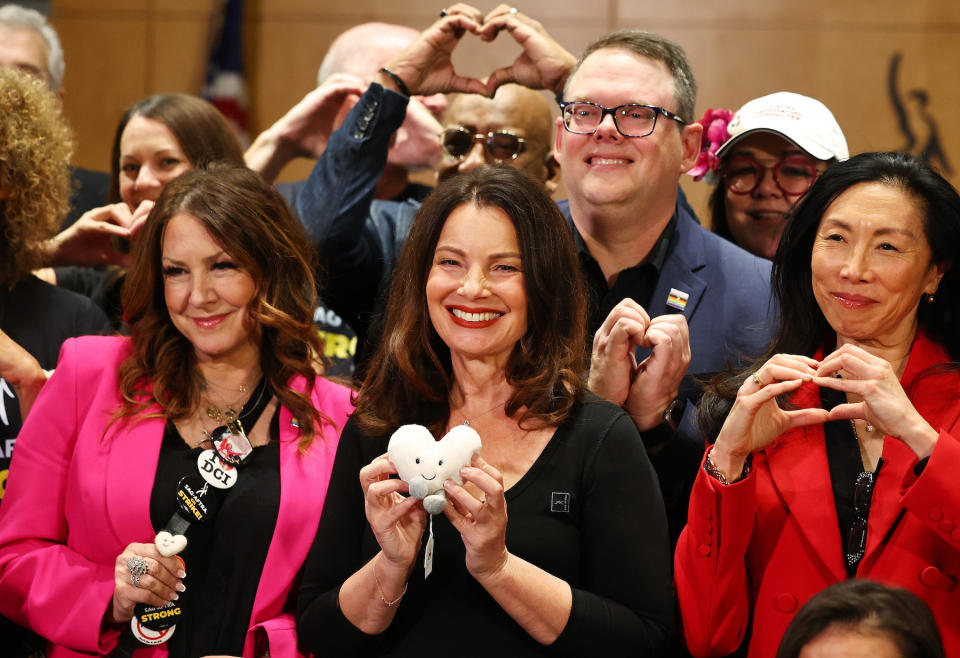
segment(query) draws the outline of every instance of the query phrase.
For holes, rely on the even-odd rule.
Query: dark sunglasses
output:
[[[492,131],[485,134],[476,134],[460,126],[446,128],[441,135],[441,143],[443,148],[451,157],[459,160],[466,156],[478,141],[483,144],[487,158],[498,164],[515,159],[525,148],[525,139],[507,131]]]

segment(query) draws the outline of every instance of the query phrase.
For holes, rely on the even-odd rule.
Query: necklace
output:
[[[238,391],[240,395],[235,401],[222,404],[226,408],[221,412],[221,407],[213,400],[212,389],[219,388],[214,384],[204,379],[201,385],[201,390],[210,403],[206,408],[206,413],[207,417],[220,423],[229,422],[237,420],[238,414],[235,408],[239,406],[242,410],[241,402],[245,402],[249,396],[248,392],[251,387],[245,382],[239,385]],[[261,376],[258,369],[256,375],[257,379]]]
[[[509,397],[503,401],[495,405],[482,413],[476,415],[471,418],[465,416],[464,422],[462,424],[465,426],[471,426],[471,421],[480,418],[505,405],[509,399]]]
[[[198,416],[201,426],[201,439],[194,444],[198,447],[205,442],[212,440],[221,428],[225,428],[235,435],[244,435],[243,420],[248,417],[258,408],[266,388],[266,379],[262,377],[255,390],[257,394],[256,400],[249,404],[249,400],[253,396],[252,392],[242,406],[239,398],[235,403],[226,405],[226,410],[222,412],[218,405],[211,401],[205,412],[206,417],[217,422],[218,426],[211,432],[206,427],[203,414],[198,407]],[[242,384],[240,390],[245,393],[248,388],[246,384]],[[232,407],[239,406],[242,408],[239,413]],[[245,407],[249,407],[246,413],[242,412]]]

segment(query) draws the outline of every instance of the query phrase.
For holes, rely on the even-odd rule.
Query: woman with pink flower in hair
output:
[[[830,110],[816,99],[790,92],[777,92],[750,101],[735,113],[722,109],[708,109],[701,121],[704,128],[700,160],[688,173],[698,180],[704,179],[717,185],[710,199],[713,231],[758,256],[771,260],[776,252],[790,209],[829,164],[849,158],[845,137]]]

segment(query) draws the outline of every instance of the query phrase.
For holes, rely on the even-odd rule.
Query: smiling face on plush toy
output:
[[[443,458],[435,453],[438,451],[427,449],[423,457],[416,457],[415,462],[418,466],[419,475],[426,480],[434,480],[443,468],[444,464]],[[436,467],[432,466],[436,461]],[[427,476],[427,472],[433,473]]]
[[[443,482],[449,478],[462,485],[459,473],[460,468],[469,464],[473,454],[480,451],[481,443],[479,435],[468,426],[457,426],[437,442],[427,428],[420,425],[404,425],[394,432],[388,444],[388,453],[391,460],[396,467],[400,478],[409,484],[411,494],[419,498],[442,490]]]

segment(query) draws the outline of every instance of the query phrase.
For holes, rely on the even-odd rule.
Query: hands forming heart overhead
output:
[[[679,314],[668,314],[651,319],[645,310],[632,299],[626,298],[615,306],[596,333],[594,338],[588,386],[597,395],[624,407],[642,432],[662,423],[664,412],[677,395],[691,358],[688,327],[685,318]],[[639,364],[635,355],[637,347],[651,348],[653,352]]]
[[[556,93],[560,91],[576,60],[546,32],[540,23],[518,12],[512,12],[508,5],[501,5],[484,17],[475,7],[459,3],[445,10],[446,15],[422,32],[418,39],[389,62],[386,68],[402,80],[411,95],[426,95],[453,92],[475,93],[492,97],[500,85],[513,82],[535,89],[547,89]],[[502,31],[507,31],[524,50],[511,65],[493,71],[486,82],[456,74],[450,56],[459,42],[468,32],[487,42],[493,42]],[[393,88],[390,78],[381,74],[378,81]]]

